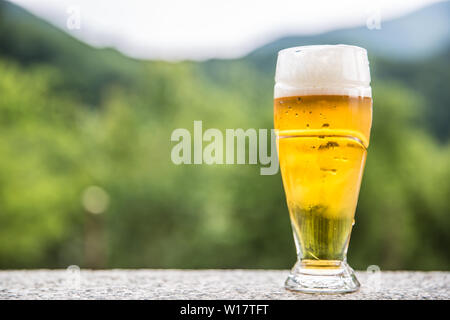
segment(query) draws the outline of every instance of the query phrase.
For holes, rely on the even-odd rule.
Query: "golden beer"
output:
[[[309,96],[288,97],[275,99],[274,110],[275,128],[278,134],[278,145],[280,164],[292,225],[303,254],[304,263],[308,262],[311,266],[324,265],[332,266],[334,261],[342,261],[349,241],[366,155],[372,116],[372,103],[370,98],[342,96],[313,95]]]
[[[298,261],[286,283],[287,288],[307,292],[347,292],[356,290],[359,286],[353,271],[346,263],[346,254],[350,238],[369,141],[372,118],[372,100],[366,85],[356,86],[357,81],[350,82],[342,67],[352,63],[350,52],[365,49],[348,46],[324,46],[318,52],[313,45],[294,52],[288,51],[290,61],[293,66],[289,69],[279,63],[277,67],[278,82],[275,88],[274,111],[274,125],[277,136],[278,153],[281,171],[298,257]],[[333,62],[343,65],[337,71],[338,75],[324,77],[331,72],[319,64],[325,60],[320,55],[316,62],[314,55],[322,54],[331,58],[326,61],[333,68]],[[295,65],[296,52],[300,52],[298,60],[317,63],[318,71]],[[295,74],[296,67],[298,72],[308,72],[310,77]],[[340,79],[339,70],[343,73]]]

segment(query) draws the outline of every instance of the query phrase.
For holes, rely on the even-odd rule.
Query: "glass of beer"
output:
[[[277,137],[277,146],[283,183],[291,221],[298,259],[285,283],[286,289],[310,293],[340,293],[357,291],[360,286],[353,270],[345,261],[350,238],[369,141],[372,118],[372,105],[369,64],[366,50],[360,47],[344,45],[321,45],[297,47],[281,50],[278,54],[274,92],[274,124]]]

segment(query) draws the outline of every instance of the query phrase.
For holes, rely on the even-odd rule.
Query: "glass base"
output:
[[[286,289],[307,293],[323,293],[327,294],[348,293],[357,291],[361,286],[352,268],[345,262],[335,262],[333,267],[315,267],[299,262],[296,263],[285,283]]]

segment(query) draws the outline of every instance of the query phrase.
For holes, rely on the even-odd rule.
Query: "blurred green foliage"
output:
[[[272,128],[273,71],[256,68],[246,60],[172,63],[135,61],[110,50],[93,49],[46,25],[31,26],[10,12],[8,16],[0,11],[0,268],[56,268],[75,264],[85,267],[134,268],[288,268],[295,262],[295,250],[280,175],[261,176],[257,165],[175,166],[170,159],[172,131],[177,128],[193,129],[193,120],[203,120],[203,128]],[[448,140],[448,122],[439,117],[440,135],[433,133],[433,104],[448,99],[448,81],[429,83],[424,64],[391,64],[373,57],[374,118],[371,142],[349,252],[349,261],[356,269],[364,269],[372,263],[384,269],[450,269],[449,237],[450,151]],[[82,203],[83,194],[90,185],[100,186],[110,196],[107,211],[99,215],[88,214]],[[447,80],[450,73],[449,65],[441,62],[439,72]],[[421,72],[413,79],[411,68]],[[404,67],[406,76],[396,73]]]

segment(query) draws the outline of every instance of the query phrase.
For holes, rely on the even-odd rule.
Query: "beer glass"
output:
[[[360,47],[344,45],[323,45],[290,48],[282,50],[278,53],[274,92],[274,125],[277,137],[277,147],[284,189],[286,196],[298,259],[285,284],[286,288],[297,291],[312,293],[339,293],[356,291],[360,286],[353,271],[346,261],[346,254],[349,243],[369,141],[372,118],[372,105],[369,64],[366,50]]]

